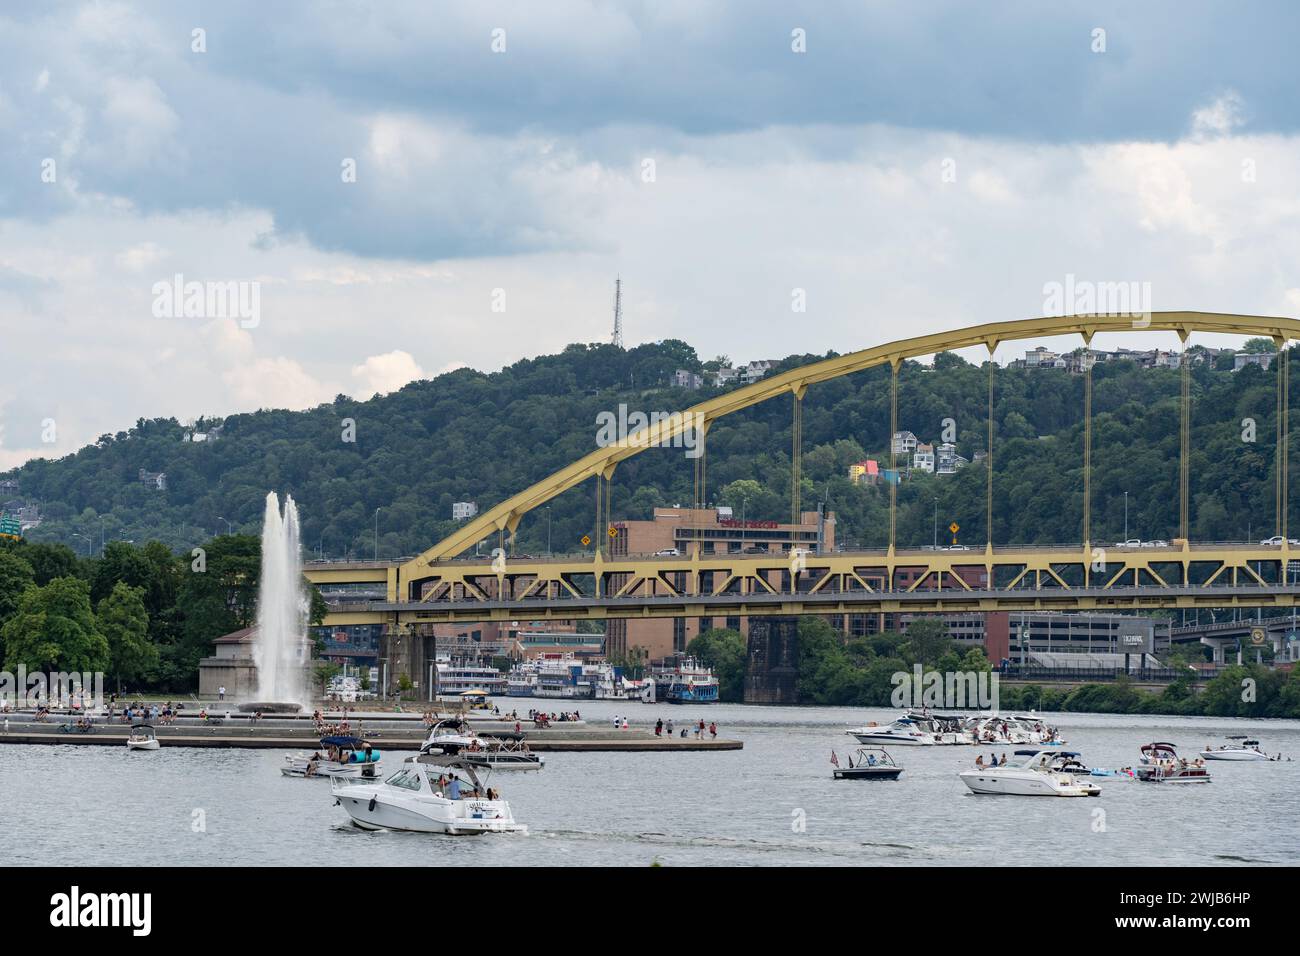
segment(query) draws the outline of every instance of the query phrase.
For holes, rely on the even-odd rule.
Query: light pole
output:
[[[938,499],[936,495],[933,500],[934,501],[933,538],[933,547],[932,549],[937,551],[937,509]]]
[[[374,559],[377,563],[378,557],[377,532],[378,518],[381,508],[376,508],[374,514]]]
[[[226,522],[228,527],[228,535],[233,535],[233,526],[231,521],[220,516],[219,515],[218,520]]]
[[[546,553],[548,558],[552,555],[552,511],[551,506],[546,506],[547,526],[547,544]]]
[[[1128,504],[1129,492],[1125,491],[1124,495],[1124,539],[1126,543],[1128,539]]]

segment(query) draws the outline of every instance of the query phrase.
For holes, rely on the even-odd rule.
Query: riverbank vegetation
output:
[[[919,663],[924,672],[992,674],[992,668],[981,648],[962,650],[947,636],[939,619],[916,620],[903,634],[889,633],[846,639],[823,619],[807,617],[800,620],[797,687],[799,703],[807,705],[876,707],[892,706],[897,674],[911,676]],[[1036,710],[1040,711],[1201,716],[1300,718],[1300,668],[1289,672],[1256,665],[1231,666],[1198,689],[1191,671],[1158,691],[1143,689],[1124,677],[1112,682],[1085,684],[1067,689],[999,682],[998,707],[1005,712]],[[736,631],[712,630],[692,640],[687,650],[713,668],[720,680],[720,700],[741,702],[747,656],[744,638]],[[955,709],[973,710],[970,702]]]

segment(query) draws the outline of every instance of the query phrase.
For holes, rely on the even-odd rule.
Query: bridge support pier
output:
[[[797,703],[798,617],[774,616],[770,617],[753,617],[749,619],[748,654],[744,693],[744,703],[785,704]]]

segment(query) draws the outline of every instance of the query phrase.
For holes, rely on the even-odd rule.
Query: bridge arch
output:
[[[599,448],[514,495],[470,521],[405,565],[402,578],[408,581],[422,576],[429,567],[453,558],[495,532],[513,533],[525,514],[591,477],[610,478],[619,462],[651,448],[661,447],[698,424],[705,430],[716,419],[788,393],[800,397],[809,386],[887,364],[896,371],[905,359],[984,344],[991,354],[1001,343],[1032,338],[1079,334],[1087,345],[1097,333],[1173,331],[1184,341],[1194,332],[1271,337],[1281,350],[1287,341],[1300,340],[1300,321],[1291,318],[1173,310],[1142,315],[1077,315],[1035,318],[986,324],[899,340],[792,369],[697,404],[664,421],[646,426],[628,437],[627,443]]]

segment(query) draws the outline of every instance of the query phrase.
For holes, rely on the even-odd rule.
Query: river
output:
[[[1300,835],[1294,809],[1300,778],[1300,721],[1063,714],[1044,715],[1092,767],[1135,765],[1140,744],[1154,740],[1174,742],[1185,756],[1232,733],[1259,737],[1264,750],[1297,758],[1295,763],[1210,763],[1214,782],[1204,786],[1147,785],[1119,778],[1096,778],[1104,792],[1097,800],[971,796],[955,774],[998,747],[897,748],[892,754],[906,768],[899,782],[832,780],[831,749],[843,758],[857,745],[843,730],[872,719],[887,723],[897,712],[851,708],[786,708],[721,704],[697,708],[588,700],[578,706],[592,722],[626,712],[634,725],[649,726],[657,718],[717,720],[720,736],[744,740],[742,751],[693,753],[551,753],[541,773],[499,773],[492,778],[530,834],[465,838],[356,830],[333,802],[328,782],[286,778],[279,773],[283,751],[167,748],[151,753],[128,753],[124,747],[0,745],[0,827],[9,864],[242,865],[684,865],[1279,865],[1300,863]],[[559,702],[519,700],[511,706],[558,708]],[[384,761],[395,770],[397,753]]]

